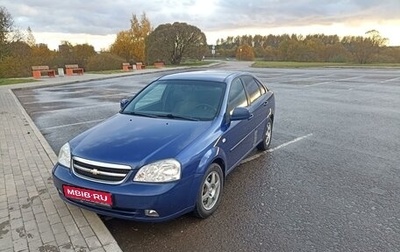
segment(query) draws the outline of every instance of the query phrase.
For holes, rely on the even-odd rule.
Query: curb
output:
[[[94,233],[102,244],[106,244],[102,247],[107,251],[114,252],[122,251],[114,238],[110,232],[98,216],[86,210],[82,210],[83,214],[89,223]],[[9,92],[15,101],[19,109],[27,121],[33,132],[38,139],[40,143],[53,165],[57,162],[57,156],[52,149],[48,143],[26,111],[22,106],[18,99],[12,91],[12,89],[8,89]]]

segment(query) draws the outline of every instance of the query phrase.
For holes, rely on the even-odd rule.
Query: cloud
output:
[[[99,36],[110,35],[129,28],[132,14],[140,15],[145,12],[154,27],[164,23],[171,23],[176,21],[189,23],[198,27],[205,32],[216,32],[224,30],[266,28],[274,29],[280,27],[296,27],[322,25],[329,26],[340,23],[354,25],[367,22],[374,23],[393,21],[400,22],[400,0],[263,0],[151,0],[137,0],[133,1],[119,0],[86,1],[78,0],[59,1],[45,0],[3,0],[4,5],[13,17],[16,25],[22,29],[30,27],[34,33],[51,33],[84,34]]]

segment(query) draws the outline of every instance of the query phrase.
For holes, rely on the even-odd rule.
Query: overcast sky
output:
[[[131,14],[140,16],[144,11],[155,29],[160,24],[177,22],[185,22],[198,27],[205,33],[209,44],[215,44],[216,39],[228,36],[261,34],[260,35],[291,33],[306,35],[317,33],[360,36],[373,29],[378,30],[382,36],[389,38],[390,45],[400,45],[400,0],[243,0],[96,0],[92,1],[74,0],[59,1],[49,0],[2,0],[0,6],[4,6],[12,16],[17,27],[22,30],[26,30],[30,26],[38,43],[47,43],[51,49],[55,49],[62,39],[74,43],[89,43],[97,49],[106,48],[114,41],[116,32],[129,29]]]

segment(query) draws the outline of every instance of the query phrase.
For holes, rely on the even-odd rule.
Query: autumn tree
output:
[[[147,48],[146,50],[148,59],[150,63],[154,62],[158,60],[162,60],[169,64],[179,65],[184,58],[201,59],[205,54],[208,49],[207,48],[206,36],[200,29],[194,26],[184,23],[176,22],[172,24],[163,24],[158,26],[149,36],[147,40]]]
[[[325,62],[346,62],[350,58],[350,54],[343,45],[342,43],[337,43],[333,44],[327,44],[324,49],[323,53]]]
[[[86,43],[85,44],[81,44],[73,45],[69,42],[67,41],[63,41],[61,45],[59,45],[59,49],[57,54],[57,58],[56,62],[59,67],[64,67],[64,65],[69,64],[77,64],[82,67],[85,68],[89,58],[97,54],[93,46]]]
[[[123,58],[127,61],[145,61],[145,46],[146,48],[145,40],[152,30],[150,21],[144,12],[139,20],[133,13],[131,20],[131,26],[129,30],[119,32],[114,43],[110,46],[110,52]]]
[[[371,62],[378,52],[379,53],[380,48],[386,44],[387,40],[386,38],[382,38],[379,33],[375,30],[371,30],[366,33],[367,37],[357,36],[358,37],[351,36],[347,36],[342,39],[342,43],[345,47],[353,56],[357,63],[364,64]]]
[[[221,39],[217,40],[216,53],[216,54],[221,56],[224,57],[236,57],[236,51],[237,45],[233,42],[234,38],[232,37],[228,37],[225,39]]]
[[[53,68],[57,67],[61,67],[61,65],[57,64],[57,52],[53,51],[48,48],[47,44],[41,43],[39,43],[32,47],[32,51],[31,64],[34,65],[47,65]]]
[[[15,41],[17,42],[12,42],[5,44],[7,55],[4,55],[0,61],[0,77],[21,77],[29,75],[31,73],[30,66],[31,52],[31,48],[25,42],[19,41]]]
[[[256,58],[263,58],[264,60],[279,61],[331,62],[355,62],[363,64],[371,62],[396,62],[397,49],[390,47],[386,47],[387,39],[380,36],[379,32],[375,30],[366,32],[366,36],[347,36],[341,39],[336,35],[313,34],[305,36],[294,34],[273,35],[263,36],[259,35],[251,36],[247,35],[217,39],[216,54],[222,57],[237,57],[237,48],[245,44],[252,45],[254,52]],[[395,53],[391,55],[389,51]]]
[[[85,67],[86,71],[95,71],[110,70],[121,69],[121,65],[125,60],[122,58],[114,54],[112,54],[108,52],[101,52],[89,58]]]
[[[89,58],[97,54],[93,46],[86,43],[84,44],[79,44],[75,45],[72,49],[72,55],[73,61],[69,63],[71,64],[77,64],[82,67],[85,67]]]
[[[373,53],[372,48],[373,50],[373,42],[368,38],[367,38],[360,36],[346,36],[342,39],[342,43],[344,46],[349,52],[353,57],[353,58],[356,62],[361,64],[365,64],[371,61]]]
[[[250,61],[254,60],[255,57],[253,47],[247,44],[245,44],[243,45],[238,47],[236,51],[236,59],[239,60]]]
[[[119,56],[120,57],[124,58],[126,62],[128,62],[134,57],[131,48],[132,48],[131,37],[129,31],[120,31],[122,32],[118,32],[115,42],[111,45],[110,50],[111,53]]]
[[[57,59],[57,65],[59,66],[63,66],[66,64],[70,64],[73,60],[73,53],[72,55],[73,50],[73,46],[70,42],[66,41],[62,41],[60,45],[58,46]]]
[[[388,41],[388,39],[387,38],[383,38],[377,30],[371,30],[366,32],[367,37],[371,40],[375,48],[379,48],[385,46]]]

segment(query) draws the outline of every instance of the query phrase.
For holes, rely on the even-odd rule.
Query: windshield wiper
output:
[[[157,118],[159,116],[152,114],[139,112],[129,111],[123,111],[122,114],[133,115],[147,117],[153,118]]]
[[[155,115],[159,117],[164,117],[174,119],[180,119],[194,121],[198,121],[200,120],[192,117],[183,116],[169,113],[170,114],[161,114]]]
[[[183,116],[169,113],[167,114],[152,114],[140,112],[130,111],[125,111],[121,113],[124,114],[140,116],[154,118],[163,118],[180,119],[194,121],[199,121],[198,119],[191,117]]]

